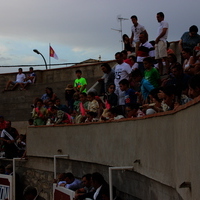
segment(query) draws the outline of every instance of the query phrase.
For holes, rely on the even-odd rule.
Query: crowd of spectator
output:
[[[75,191],[75,200],[82,200],[87,198],[97,200],[109,200],[110,198],[109,189],[109,185],[105,180],[103,176],[103,175],[98,172],[97,172],[90,174],[86,174],[82,176],[81,180],[78,179],[74,177],[74,175],[70,172],[66,173],[63,173],[59,174],[57,179],[53,181],[58,185],[56,186],[58,186],[67,188],[71,190]],[[116,196],[116,191],[114,187],[113,189],[113,196],[115,200],[120,200],[120,198]]]

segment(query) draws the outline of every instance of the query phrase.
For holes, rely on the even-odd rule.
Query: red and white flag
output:
[[[48,47],[50,47],[49,51],[50,55],[50,57],[52,57],[58,60],[58,57],[55,52],[51,46]]]

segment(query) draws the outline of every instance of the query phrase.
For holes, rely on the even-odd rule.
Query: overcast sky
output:
[[[160,0],[142,0],[138,1],[130,0],[33,0],[2,0],[0,10],[0,66],[5,65],[26,65],[43,64],[42,57],[34,53],[32,49],[38,49],[45,57],[49,64],[49,42],[58,56],[60,60],[51,59],[51,63],[64,63],[79,62],[90,58],[97,59],[101,55],[102,60],[109,60],[114,59],[114,55],[117,51],[121,51],[120,33],[110,28],[120,29],[120,24],[117,20],[117,16],[121,15],[121,17],[130,19],[129,20],[123,21],[123,32],[130,36],[132,23],[130,17],[137,14],[139,23],[144,25],[149,34],[149,40],[155,39],[158,25],[156,18],[156,13],[162,11],[165,15],[165,19],[169,24],[169,32],[168,41],[175,41],[179,40],[182,34],[193,24],[199,27],[199,1],[195,0],[188,1],[184,0],[170,0],[166,1]],[[15,71],[18,69],[4,68],[0,68],[0,73],[7,71]]]

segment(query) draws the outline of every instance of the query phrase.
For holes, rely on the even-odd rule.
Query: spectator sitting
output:
[[[172,85],[167,86],[163,87],[160,90],[161,93],[164,93],[162,94],[163,98],[163,101],[161,105],[164,112],[166,111],[173,110],[174,108],[175,103],[179,103],[180,99],[180,98],[181,97],[177,96],[176,91],[176,87]]]
[[[57,186],[60,186],[62,184],[66,184],[65,178],[66,174],[67,173],[62,173],[60,174],[59,174],[57,179],[54,179],[54,183],[57,183]]]
[[[11,121],[6,121],[6,125],[5,129],[3,129],[1,133],[1,137],[0,140],[2,140],[4,144],[5,157],[11,159],[15,157],[17,157],[18,148],[17,145],[16,141],[17,141],[19,137],[19,133],[18,132],[15,128],[11,127]]]
[[[77,109],[78,115],[76,117],[76,123],[80,123],[85,121],[86,117],[86,110],[88,110],[88,106],[87,95],[86,93],[80,93],[79,97],[80,101],[79,105]]]
[[[127,105],[135,103],[137,102],[137,96],[135,91],[131,88],[129,88],[129,81],[126,79],[124,79],[119,82],[119,83],[121,91],[125,91],[125,106],[129,106]]]
[[[38,99],[37,102],[37,107],[35,108],[33,108],[32,117],[34,120],[34,125],[36,126],[41,125],[45,125],[47,113],[47,109],[45,108],[43,104],[43,100],[42,99]]]
[[[150,104],[143,104],[142,106],[143,110],[142,110],[143,112],[146,111],[146,115],[153,114],[158,112],[162,112],[163,111],[161,105],[162,100],[158,97],[158,95],[160,88],[156,88],[152,90],[151,91],[149,94]]]
[[[77,190],[76,191],[75,199],[79,199],[80,196],[84,194],[89,193],[94,191],[94,189],[92,185],[92,177],[91,179],[92,175],[91,174],[87,174],[83,176],[82,179],[82,183],[84,187]]]
[[[109,186],[102,175],[100,173],[96,172],[92,174],[92,186],[94,187],[94,191],[88,193],[80,196],[79,199],[83,199],[88,198],[96,200],[103,200],[102,193],[106,187],[107,190],[109,187]]]
[[[46,93],[42,95],[41,99],[42,99],[45,106],[48,107],[48,101],[51,100],[55,101],[55,100],[57,97],[55,93],[54,93],[52,88],[48,87],[46,87],[45,92]]]
[[[76,73],[77,79],[75,79],[74,84],[74,88],[76,92],[86,92],[84,93],[88,92],[86,90],[87,83],[86,79],[82,77],[82,71],[80,70],[76,70]]]
[[[23,90],[27,90],[25,88],[30,84],[31,84],[35,83],[36,77],[36,75],[34,71],[33,72],[33,67],[30,67],[29,69],[29,73],[25,79],[23,83],[20,83],[21,88],[19,89]]]
[[[29,119],[28,122],[29,126],[33,126],[34,124],[34,120],[33,119]]]
[[[122,115],[117,114],[119,113],[119,112],[117,108],[110,108],[107,112],[108,119],[111,120],[115,120],[122,119],[125,117]]]
[[[55,105],[58,109],[59,110],[63,110],[61,111],[68,112],[69,111],[66,105],[61,104],[61,101],[58,97],[55,101]]]
[[[72,113],[73,109],[73,107],[74,101],[73,96],[75,92],[74,88],[72,84],[68,84],[66,88],[65,89],[65,96],[66,104],[69,110],[69,113]]]
[[[73,109],[77,114],[77,112],[79,108],[80,101],[79,96],[80,93],[79,92],[75,92],[73,96],[74,101],[73,105]]]
[[[107,91],[104,96],[105,106],[107,110],[113,107],[116,107],[118,102],[118,96],[114,93],[115,91],[115,84],[110,84],[108,87]]]
[[[136,82],[140,82],[140,86],[142,97],[143,98],[139,101],[143,104],[143,103],[147,103],[147,99],[150,92],[150,91],[154,89],[154,86],[147,80],[143,78],[142,74],[139,69],[137,69],[133,71],[131,75],[132,77],[135,81]]]
[[[16,77],[16,81],[9,80],[6,85],[5,90],[4,88],[3,93],[4,91],[8,91],[8,89],[10,85],[14,85],[11,90],[13,90],[21,83],[23,83],[26,77],[24,73],[23,72],[22,68],[19,68],[18,71],[18,73]]]
[[[126,112],[127,116],[125,117],[129,118],[140,117],[142,117],[146,115],[139,109],[140,105],[137,103],[133,104],[129,104],[127,107],[126,105]]]
[[[99,105],[98,101],[95,99],[95,93],[93,92],[89,92],[87,96],[88,102],[89,100],[88,106],[88,110],[85,111],[89,111],[93,112],[98,113]]]
[[[93,112],[89,111],[89,113],[88,111],[86,115],[87,119],[86,117],[85,123],[92,122],[97,122],[98,120],[99,119],[95,117],[97,117],[97,113],[95,112]]]
[[[65,179],[63,179],[67,182],[66,183],[64,186],[63,184],[60,186],[63,186],[74,191],[76,191],[76,190],[81,188],[81,181],[75,178],[73,174],[69,172],[65,174]]]
[[[72,124],[72,119],[70,115],[61,110],[57,110],[59,109],[55,106],[52,106],[50,109],[49,113],[50,112],[49,116],[50,114],[50,123],[53,124]]]
[[[196,74],[198,75],[194,75],[189,81],[189,88],[188,95],[193,99],[199,96],[200,94],[200,74]]]
[[[194,65],[194,58],[193,58],[191,50],[188,48],[184,48],[182,51],[182,55],[184,59],[183,66],[184,73],[185,72],[187,73],[190,74],[190,68],[193,63]]]

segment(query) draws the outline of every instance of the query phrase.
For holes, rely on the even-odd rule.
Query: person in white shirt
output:
[[[163,75],[163,67],[162,58],[165,62],[167,66],[167,43],[168,31],[169,27],[168,22],[164,21],[164,14],[163,12],[159,12],[158,14],[157,12],[157,21],[159,22],[159,26],[157,32],[157,38],[155,40],[155,59],[158,60],[159,65],[159,69],[160,75]]]
[[[115,92],[118,96],[118,105],[120,106],[124,106],[125,104],[125,99],[124,101],[125,93],[125,92],[120,90],[119,83],[121,80],[125,79],[129,80],[129,75],[131,74],[132,70],[132,69],[129,64],[125,63],[123,60],[123,56],[121,52],[117,52],[115,55],[116,62],[118,63],[115,67],[115,77],[114,81],[116,89]]]
[[[14,86],[10,89],[13,90],[21,83],[23,83],[26,77],[24,73],[23,72],[22,68],[19,68],[18,71],[18,73],[16,77],[16,81],[9,80],[6,85],[5,90],[4,88],[3,93],[4,91],[8,91],[9,86],[12,85]]]
[[[131,16],[131,18],[133,25],[131,28],[131,35],[130,42],[131,44],[135,43],[135,52],[136,54],[140,43],[139,38],[140,33],[145,31],[147,34],[145,27],[142,25],[138,23],[138,19],[136,15],[132,15],[134,16]]]

